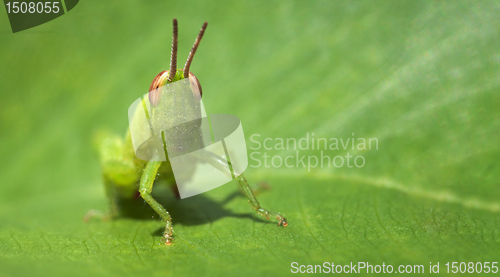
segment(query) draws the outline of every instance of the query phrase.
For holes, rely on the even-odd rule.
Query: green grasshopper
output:
[[[103,177],[110,208],[108,212],[104,217],[111,218],[120,215],[120,208],[119,203],[121,199],[132,199],[140,195],[162,219],[165,223],[165,230],[163,236],[166,245],[170,245],[173,240],[173,233],[172,218],[166,209],[152,197],[152,191],[153,185],[156,179],[164,179],[172,188],[177,197],[179,197],[170,161],[145,161],[137,158],[133,148],[130,130],[128,130],[124,139],[110,133],[102,133],[96,137],[96,143],[103,172]],[[200,99],[202,90],[199,81],[189,69],[196,51],[207,27],[207,22],[204,23],[189,54],[187,61],[183,69],[177,69],[177,51],[178,29],[177,20],[173,19],[173,38],[170,65],[170,70],[160,72],[153,80],[149,88],[150,92],[163,86],[189,77],[197,88]],[[253,209],[260,215],[269,220],[272,216],[278,220],[278,226],[288,226],[287,220],[280,214],[262,208],[253,193],[247,181],[243,175],[239,175],[236,179]],[[223,172],[229,172],[227,165],[232,165],[220,156],[208,155],[199,158]],[[86,215],[86,219],[98,215],[104,215],[92,210]],[[150,97],[150,101],[154,101],[154,97]],[[166,138],[168,144],[169,137]],[[189,72],[188,76],[184,75]]]

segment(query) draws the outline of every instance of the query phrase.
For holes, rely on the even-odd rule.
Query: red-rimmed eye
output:
[[[165,84],[166,80],[167,76],[168,78],[169,71],[167,70],[168,71],[163,71],[158,74],[153,80],[150,86],[149,91],[149,99],[150,103],[153,107],[157,106],[160,100],[161,94],[160,96],[160,91],[158,90],[157,89]]]
[[[196,77],[192,72],[189,72],[189,77],[192,89],[195,97],[198,101],[201,100],[202,94],[202,89],[199,81]]]

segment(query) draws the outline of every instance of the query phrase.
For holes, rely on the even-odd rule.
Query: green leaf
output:
[[[169,276],[200,275],[283,275],[291,273],[293,261],[300,265],[333,263],[341,265],[362,262],[378,265],[423,265],[426,274],[430,264],[440,263],[440,274],[446,273],[446,262],[498,262],[500,238],[500,155],[499,72],[500,66],[499,7],[496,1],[388,1],[382,2],[360,1],[252,1],[217,4],[187,2],[177,3],[132,3],[82,2],[68,15],[23,32],[11,34],[6,14],[0,12],[0,153],[0,266],[5,276],[43,275]],[[158,187],[155,194],[173,215],[175,242],[170,246],[161,245],[162,222],[141,199],[128,207],[138,216],[102,222],[97,219],[85,224],[82,217],[89,209],[107,209],[98,160],[91,147],[91,134],[102,127],[125,134],[128,105],[145,93],[155,75],[169,66],[171,18],[179,18],[179,62],[185,58],[203,21],[210,22],[191,68],[201,82],[206,112],[236,114],[243,123],[249,153],[254,155],[245,174],[250,182],[268,181],[272,189],[257,196],[263,207],[286,214],[290,226],[283,228],[256,216],[233,183],[185,200],[175,200],[169,191]],[[362,150],[354,149],[276,149],[277,138],[306,138],[375,138],[379,149]],[[344,156],[348,154],[365,157],[364,167],[295,166],[297,156],[314,162],[314,158]],[[293,168],[264,166],[264,152],[268,163],[292,155]],[[253,149],[267,138],[267,149]]]

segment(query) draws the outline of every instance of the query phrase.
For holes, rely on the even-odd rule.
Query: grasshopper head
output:
[[[201,85],[195,75],[191,72],[189,70],[195,53],[203,36],[208,23],[206,21],[202,27],[189,54],[187,61],[183,69],[177,69],[177,55],[178,33],[178,28],[177,19],[174,18],[173,23],[173,38],[171,55],[170,66],[170,70],[160,72],[153,80],[149,89],[150,93],[149,97],[152,105],[157,106],[159,99],[159,95],[153,92],[158,88],[167,84],[175,82],[186,78],[190,78],[190,82],[192,87],[195,98],[201,99],[202,93]],[[186,76],[185,72],[189,72],[188,76]]]
[[[159,73],[153,80],[150,86],[149,90],[150,94],[149,95],[150,101],[153,106],[157,105],[159,100],[159,96],[156,90],[160,87],[172,82],[167,82],[170,71],[171,70],[167,70]],[[202,96],[202,89],[199,81],[193,73],[189,71],[189,76],[185,76],[190,79],[190,83],[195,97],[196,99],[200,100]],[[172,81],[173,82],[185,79],[183,69],[177,69]]]
[[[181,152],[194,147],[200,143],[201,139],[201,133],[199,129],[201,122],[201,104],[200,102],[202,94],[201,85],[196,77],[189,69],[195,53],[203,36],[208,23],[204,23],[196,40],[190,52],[186,63],[183,69],[177,69],[177,38],[178,34],[177,21],[175,18],[173,24],[173,39],[170,66],[170,69],[159,73],[153,80],[150,86],[148,98],[152,108],[151,113],[151,122],[154,126],[158,126],[164,133],[164,137],[167,149]],[[187,78],[190,80],[181,81]]]

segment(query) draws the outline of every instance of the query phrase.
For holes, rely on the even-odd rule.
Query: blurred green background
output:
[[[500,262],[500,159],[499,133],[500,129],[500,70],[499,2],[492,1],[232,1],[212,3],[188,1],[81,1],[71,12],[44,25],[12,35],[6,12],[0,12],[0,275],[100,275],[117,276],[222,275],[290,275],[291,263],[308,264],[364,262],[395,265],[420,264],[441,263],[441,274],[446,271],[445,262]],[[161,245],[161,221],[154,219],[124,218],[109,222],[83,222],[82,217],[89,209],[107,209],[99,164],[90,142],[93,132],[103,127],[123,135],[128,127],[127,107],[145,92],[155,75],[169,66],[172,17],[179,19],[179,60],[183,63],[204,20],[210,22],[191,69],[203,85],[203,97],[207,112],[235,114],[242,120],[248,146],[251,134],[261,134],[261,138],[302,138],[308,133],[327,138],[374,137],[379,139],[379,149],[362,152],[367,164],[362,168],[282,168],[249,167],[245,173],[250,182],[268,181],[272,189],[257,196],[264,207],[284,213],[290,222],[288,228],[279,228],[254,216],[244,197],[233,197],[238,190],[235,182],[183,201],[175,201],[169,191],[156,191],[173,215],[175,243],[168,247]],[[270,150],[267,154],[285,157],[293,151]],[[317,150],[309,150],[300,155],[320,155]],[[330,155],[346,155],[346,150],[336,150]],[[150,207],[141,203],[138,208],[151,213]]]

